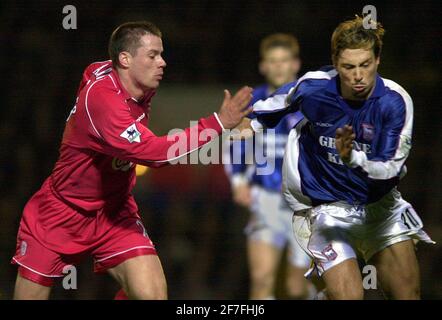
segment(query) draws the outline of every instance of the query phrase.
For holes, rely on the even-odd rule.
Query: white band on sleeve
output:
[[[367,173],[369,178],[373,179],[382,180],[386,180],[401,175],[402,165],[406,157],[395,160],[395,159],[384,161],[375,161],[369,160],[364,152],[352,150],[351,156],[351,160],[346,164],[352,168],[360,167]]]
[[[367,158],[365,153],[361,151],[357,151],[353,149],[351,153],[351,158],[348,164],[351,168],[362,167],[364,166],[362,165],[366,162]]]
[[[219,124],[222,129],[223,132],[226,130],[223,125],[219,118],[218,114],[215,112],[214,111],[214,115],[217,120]]]

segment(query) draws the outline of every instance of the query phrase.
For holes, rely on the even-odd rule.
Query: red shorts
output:
[[[67,266],[78,264],[85,257],[90,256],[94,257],[94,272],[103,272],[110,268],[114,267],[126,260],[135,256],[156,254],[155,248],[148,236],[138,214],[132,213],[126,209],[120,209],[110,214],[100,210],[90,213],[82,213],[72,208],[56,197],[45,182],[42,187],[29,201],[25,207],[18,232],[16,252],[10,263],[19,265],[19,272],[22,277],[42,285],[51,286],[56,278],[64,277],[63,269]]]

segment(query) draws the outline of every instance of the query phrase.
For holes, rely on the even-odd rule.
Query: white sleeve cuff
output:
[[[264,129],[263,125],[255,118],[253,119],[252,120],[250,124],[254,132],[257,133],[262,132]]]
[[[357,151],[353,149],[351,153],[351,158],[349,162],[346,164],[352,168],[361,167],[363,167],[363,165],[367,160],[366,154],[365,153],[361,151]]]
[[[214,115],[219,124],[222,129],[223,132],[226,130],[223,125],[219,118],[218,114],[215,112],[214,111]]]

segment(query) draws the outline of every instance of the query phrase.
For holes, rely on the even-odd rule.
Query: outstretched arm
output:
[[[278,89],[275,93],[265,100],[257,101],[253,106],[253,114],[257,117],[251,121],[251,125],[254,131],[258,131],[265,127],[273,128],[289,113],[295,112],[299,110],[298,103],[301,95],[298,89],[298,84],[296,81],[287,84]]]
[[[289,113],[297,112],[298,108],[298,104],[301,95],[299,90],[297,90],[297,81],[286,84],[280,88],[268,98],[263,100],[259,100],[253,103],[250,108],[254,110],[252,114],[253,119],[248,118],[244,118],[236,128],[231,132],[231,139],[236,140],[243,139],[247,139],[254,135],[255,132],[259,132],[266,128],[273,128]]]
[[[208,117],[200,119],[196,126],[183,130],[177,134],[165,136],[157,136],[143,124],[134,120],[127,106],[118,98],[116,92],[114,96],[105,88],[89,88],[89,94],[86,98],[87,111],[93,124],[90,134],[94,137],[91,141],[91,149],[125,160],[154,167],[165,165],[184,156],[208,143],[222,133],[224,129],[230,129],[240,123],[241,119],[249,114],[251,110],[245,109],[251,99],[252,88],[244,87],[233,96],[226,90],[224,100],[218,112]]]

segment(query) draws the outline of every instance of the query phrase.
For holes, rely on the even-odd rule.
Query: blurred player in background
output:
[[[303,118],[300,112],[286,115],[275,128],[275,135],[274,140],[269,138],[266,132],[251,139],[233,142],[231,149],[224,149],[231,154],[229,164],[224,165],[230,178],[234,200],[237,204],[248,208],[251,212],[249,223],[245,230],[248,239],[247,244],[251,285],[250,286],[250,299],[274,299],[275,284],[284,247],[288,248],[287,256],[288,260],[286,279],[286,287],[289,297],[296,299],[308,298],[314,291],[314,287],[304,278],[304,274],[308,269],[311,260],[298,245],[294,236],[291,225],[293,211],[289,207],[282,195],[281,187],[282,181],[282,161],[289,131]],[[266,84],[256,87],[253,92],[253,101],[265,99],[281,86],[295,80],[301,66],[298,41],[293,35],[278,33],[263,38],[260,47],[260,54],[261,60],[259,66],[260,73],[266,78]],[[273,157],[275,164],[275,169],[269,174],[259,174],[258,167],[265,167],[268,163],[256,163],[254,151],[263,149],[267,157]],[[235,163],[235,159],[241,159],[240,163]]]
[[[111,60],[93,63],[85,69],[77,95],[77,101],[68,118],[61,145],[59,158],[51,175],[25,206],[17,237],[17,249],[11,263],[19,265],[14,295],[14,299],[48,299],[53,280],[64,276],[64,266],[74,265],[87,256],[94,257],[94,272],[108,272],[121,286],[129,297],[135,299],[167,299],[166,282],[160,260],[138,214],[138,209],[131,191],[135,183],[135,164],[157,167],[168,164],[172,160],[184,155],[209,142],[206,135],[197,136],[198,141],[190,141],[190,129],[200,133],[207,129],[219,136],[225,129],[233,128],[250,111],[244,110],[250,101],[252,88],[243,87],[233,98],[226,89],[224,100],[218,112],[200,120],[196,126],[174,136],[157,136],[147,128],[151,101],[162,78],[166,64],[162,56],[163,48],[160,30],[150,22],[129,22],[120,26],[112,33],[109,43],[109,53]],[[185,145],[168,152],[177,139],[187,141]]]
[[[332,60],[335,68],[307,73],[296,82],[284,86],[269,99],[255,103],[254,108],[257,118],[252,121],[252,127],[256,130],[263,125],[273,127],[288,114],[301,110],[305,118],[290,134],[283,166],[283,188],[287,200],[295,211],[294,228],[298,241],[314,260],[316,269],[325,281],[326,287],[325,297],[331,299],[362,299],[364,295],[361,273],[356,259],[358,255],[375,267],[380,286],[386,296],[395,299],[420,299],[420,278],[414,243],[418,241],[433,242],[423,230],[422,221],[409,203],[403,200],[396,187],[400,179],[405,173],[405,162],[410,152],[413,120],[413,103],[407,92],[395,82],[380,77],[377,71],[380,60],[384,30],[380,24],[373,21],[375,28],[365,28],[363,17],[357,17],[339,24],[332,36]]]

